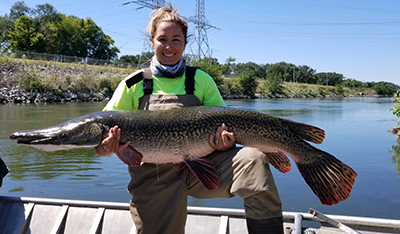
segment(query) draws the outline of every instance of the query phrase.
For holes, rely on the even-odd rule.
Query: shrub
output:
[[[396,105],[390,109],[393,113],[395,115],[400,118],[400,90],[396,90],[398,91],[394,94],[393,98],[393,102],[397,104]],[[398,123],[400,126],[400,120],[399,118]]]
[[[283,92],[283,80],[281,76],[279,74],[275,73],[268,73],[265,81],[262,88],[262,93],[266,95],[271,95],[282,94]]]

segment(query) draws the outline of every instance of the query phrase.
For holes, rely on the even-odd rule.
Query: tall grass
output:
[[[4,86],[17,83],[22,88],[29,91],[35,91],[44,92],[49,91],[56,94],[62,92],[62,90],[78,91],[87,90],[97,92],[102,92],[103,94],[112,93],[115,89],[121,80],[134,71],[132,68],[119,68],[108,65],[99,66],[74,63],[65,63],[50,61],[43,61],[20,59],[12,58],[8,56],[0,56],[0,67],[8,67],[8,70],[13,70],[7,74],[2,78],[0,76],[0,85]],[[3,80],[2,79],[7,79],[7,83]]]

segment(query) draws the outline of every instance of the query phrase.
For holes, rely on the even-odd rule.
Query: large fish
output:
[[[349,198],[356,175],[354,170],[330,154],[311,145],[305,141],[321,144],[325,136],[324,130],[316,127],[267,115],[259,112],[223,107],[191,107],[159,111],[140,111],[126,112],[112,111],[92,113],[49,128],[19,131],[11,134],[10,138],[21,144],[29,145],[44,150],[61,150],[80,147],[95,147],[107,136],[109,129],[117,124],[121,129],[121,144],[131,141],[130,145],[116,154],[122,161],[130,166],[138,166],[142,163],[178,163],[185,162],[202,184],[210,190],[218,188],[218,173],[212,162],[204,157],[214,151],[209,142],[210,135],[214,135],[218,126],[225,123],[229,131],[234,133],[237,143],[245,146],[258,148],[266,154],[270,163],[280,171],[286,174],[291,168],[290,161],[286,155],[290,156],[295,163],[306,182],[324,205],[333,205]]]

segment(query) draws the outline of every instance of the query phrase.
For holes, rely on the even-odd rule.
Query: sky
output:
[[[208,43],[212,53],[212,57],[217,58],[220,63],[225,63],[229,57],[234,58],[236,63],[253,62],[259,64],[270,64],[280,62],[292,63],[297,66],[306,65],[314,69],[318,72],[334,72],[342,74],[349,79],[354,79],[365,82],[370,81],[383,81],[400,84],[400,0],[394,0],[265,0],[261,1],[257,0],[221,0],[215,1],[205,0],[205,16],[211,28],[207,30]],[[66,15],[71,15],[84,19],[89,17],[108,35],[115,41],[114,45],[121,51],[119,57],[123,55],[136,55],[141,53],[145,44],[145,31],[151,10],[147,8],[140,8],[136,1],[122,0],[107,1],[103,0],[24,0],[27,7],[34,8],[40,4],[48,3],[54,6],[57,11]],[[178,9],[178,13],[187,18],[195,16],[195,0],[170,0],[171,4]],[[0,0],[0,16],[8,15],[14,2],[10,0]],[[195,50],[197,44],[192,36],[186,50]],[[195,29],[194,24],[189,22],[189,33],[195,35]],[[139,0],[143,2],[153,2],[150,0]]]

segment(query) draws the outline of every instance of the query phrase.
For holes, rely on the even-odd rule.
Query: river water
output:
[[[255,110],[301,122],[319,126],[326,131],[325,141],[317,147],[334,155],[354,169],[358,174],[350,199],[333,206],[323,206],[306,184],[294,164],[290,173],[282,174],[271,166],[285,211],[307,212],[310,207],[327,214],[333,214],[390,218],[400,218],[400,181],[398,168],[400,145],[393,134],[386,132],[397,124],[397,118],[388,110],[394,105],[389,98],[345,98],[343,99],[277,99],[255,100],[226,100],[228,106]],[[115,155],[108,157],[97,157],[92,149],[76,149],[67,151],[43,152],[31,147],[21,146],[8,139],[10,133],[16,130],[42,128],[61,123],[74,117],[101,110],[106,103],[65,103],[63,104],[40,104],[0,105],[0,156],[6,163],[10,170],[0,189],[0,195],[107,201],[128,202],[131,196],[125,190],[130,178],[126,167]],[[188,204],[194,206],[205,206],[235,208],[243,208],[243,201],[239,198],[235,197],[228,199],[211,199],[201,200],[190,198]]]

